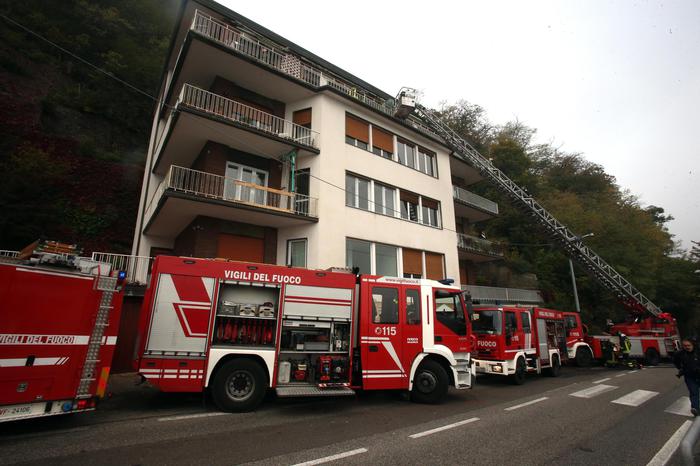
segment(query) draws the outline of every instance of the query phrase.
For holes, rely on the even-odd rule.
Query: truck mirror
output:
[[[476,321],[479,320],[480,316],[478,313],[472,313],[471,315],[471,319],[472,321]]]

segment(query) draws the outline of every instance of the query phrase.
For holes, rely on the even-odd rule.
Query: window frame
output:
[[[421,302],[420,289],[412,288],[406,288],[404,293],[405,301],[405,323],[408,325],[420,325],[422,321],[422,313]],[[408,304],[409,293],[415,293],[414,305],[417,307],[417,313],[413,319],[410,317],[411,315],[409,312],[409,302]]]
[[[287,239],[287,259],[286,263],[288,266],[306,268],[308,267],[308,238],[303,238]],[[303,243],[304,247],[304,265],[302,266],[292,264],[292,246],[296,243]]]

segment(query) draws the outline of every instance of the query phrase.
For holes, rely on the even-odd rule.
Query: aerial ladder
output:
[[[401,119],[407,120],[409,124],[414,123],[411,115],[415,116],[433,132],[443,139],[446,145],[454,151],[454,155],[476,169],[489,181],[503,193],[508,196],[515,206],[521,209],[534,219],[546,232],[552,236],[571,258],[581,265],[604,287],[613,292],[620,301],[635,315],[640,317],[647,313],[655,317],[669,315],[664,313],[650,300],[592,250],[584,244],[581,238],[559,221],[532,197],[527,191],[516,184],[454,131],[433,112],[417,102],[415,89],[403,88],[396,99],[395,116]]]

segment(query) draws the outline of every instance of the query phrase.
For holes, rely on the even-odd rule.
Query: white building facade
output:
[[[474,225],[498,214],[498,205],[465,189],[482,178],[475,169],[450,154],[450,150],[418,120],[394,118],[392,97],[255,23],[209,0],[184,1],[164,72],[150,140],[133,249],[134,256],[172,255],[220,258],[324,269],[331,267],[358,267],[362,273],[431,278],[450,277],[463,284],[475,284],[474,264],[503,257],[498,246],[474,235]]]

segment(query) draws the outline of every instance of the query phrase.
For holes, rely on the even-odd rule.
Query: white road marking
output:
[[[692,421],[686,420],[679,428],[669,439],[649,462],[646,466],[665,466],[671,458],[679,446],[682,439],[692,424]]]
[[[426,431],[410,435],[408,436],[414,439],[422,437],[453,428],[457,427],[480,420],[477,416],[476,417],[461,421],[451,424],[440,427]]]
[[[690,404],[689,397],[685,396],[680,398],[666,409],[664,412],[679,415],[690,417],[694,417],[690,410]]]
[[[220,412],[209,412],[205,413],[201,413],[197,414],[185,415],[174,416],[168,417],[158,418],[158,421],[169,421],[187,419],[201,418],[208,417],[224,415],[229,415],[232,413]]]
[[[619,387],[602,384],[600,384],[595,386],[572,393],[569,395],[572,396],[582,398],[592,398],[608,391],[613,390]]]
[[[625,376],[628,374],[626,373],[622,373],[615,376],[616,377],[620,377]]]
[[[635,373],[639,371],[637,370],[633,370],[628,373],[630,374]]]
[[[659,392],[644,390],[636,390],[624,396],[612,401],[612,403],[635,407],[639,406],[650,399],[659,394]]]
[[[606,378],[601,379],[591,382],[595,384],[601,383],[612,379],[610,377],[606,377]]]
[[[310,466],[329,462],[367,452],[368,451],[365,447],[349,451],[309,461],[295,464],[294,466]]]
[[[506,411],[510,411],[518,409],[527,406],[543,401],[547,400],[549,398],[547,397],[542,397],[537,399],[533,400],[520,404],[509,407],[504,409]]]

